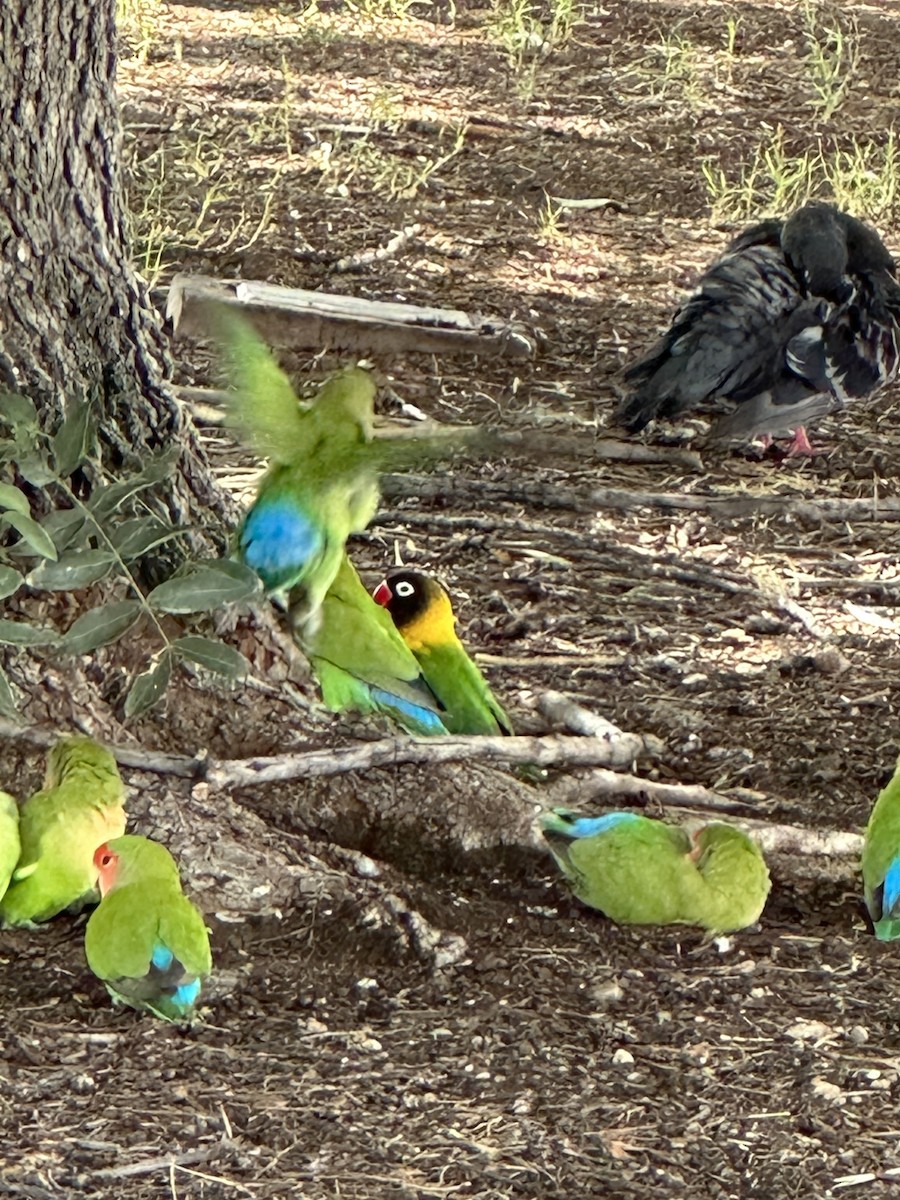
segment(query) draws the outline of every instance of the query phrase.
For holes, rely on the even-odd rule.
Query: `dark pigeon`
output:
[[[742,232],[704,274],[696,291],[681,306],[663,338],[624,374],[633,388],[618,412],[619,423],[635,433],[657,417],[669,418],[725,400],[729,411],[713,426],[713,437],[730,440],[795,436],[794,453],[811,452],[804,426],[855,399],[871,395],[897,378],[900,367],[900,293],[896,264],[876,232],[857,219],[827,204],[809,203],[785,220],[767,220]]]

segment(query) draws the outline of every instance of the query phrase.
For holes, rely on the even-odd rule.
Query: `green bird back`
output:
[[[424,680],[419,665],[399,634],[387,612],[376,604],[363,585],[347,556],[343,555],[340,567],[322,604],[320,620],[312,626],[299,623],[294,627],[298,642],[309,658],[321,688],[324,704],[332,711],[387,712],[412,734],[442,734],[447,732],[441,718],[440,706]]]
[[[119,858],[119,875],[90,917],[85,932],[85,953],[89,967],[106,985],[111,995],[118,1001],[174,1022],[189,1019],[202,982],[212,970],[209,937],[202,914],[183,893],[177,866],[166,848],[143,837],[128,836],[109,841],[104,848]],[[101,866],[101,889],[104,876]]]
[[[469,735],[507,735],[513,732],[512,723],[456,634],[454,614],[448,594],[438,581],[419,572],[402,569],[390,573],[375,590],[374,599],[387,608],[399,632],[421,668],[424,678],[442,706],[444,723],[450,733]]]
[[[584,818],[560,808],[541,816],[542,831],[552,853],[576,896],[585,904],[600,911],[618,924],[663,925],[684,922],[695,907],[698,881],[696,868],[691,860],[691,841],[683,829],[623,811],[607,814],[599,818]]]
[[[19,860],[21,848],[19,832],[19,809],[15,798],[5,792],[0,791],[0,899],[6,893],[13,871]]]
[[[124,789],[113,754],[86,736],[63,737],[49,753],[44,787],[21,806],[19,830],[21,845],[20,858],[11,882],[0,903],[0,918],[10,925],[47,920],[63,910],[89,900],[95,893],[97,873],[92,861],[95,848],[109,838],[121,835],[125,830]]]
[[[894,774],[877,798],[866,827],[861,862],[865,902],[873,923],[876,936],[879,940],[889,941],[900,937],[900,758]]]

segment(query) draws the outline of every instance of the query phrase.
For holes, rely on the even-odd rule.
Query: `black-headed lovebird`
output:
[[[442,707],[442,719],[449,733],[471,735],[507,735],[513,732],[511,720],[494,696],[482,674],[467,653],[456,632],[454,615],[449,595],[438,581],[417,571],[402,569],[390,572],[374,591],[374,599],[386,608],[407,646],[415,657],[426,681]]]
[[[43,789],[31,796],[21,807],[19,827],[21,854],[8,888],[0,900],[0,920],[11,926],[47,920],[65,909],[94,897],[98,874],[93,860],[96,847],[107,838],[120,836],[125,831],[124,788],[112,753],[88,737],[73,736],[60,739],[49,753]]]
[[[877,798],[866,828],[861,862],[865,901],[874,926],[876,936],[879,940],[890,941],[900,937],[900,760],[894,774]]]
[[[102,899],[88,921],[85,932],[85,953],[90,970],[103,981],[114,1000],[174,1022],[190,1021],[205,978],[212,972],[209,937],[202,914],[183,893],[177,865],[167,848],[143,836],[123,836],[99,846],[94,856]]]
[[[421,668],[401,637],[388,614],[371,597],[345,554],[337,573],[323,601],[318,622],[301,621],[295,625],[296,640],[309,658],[321,688],[324,704],[332,711],[386,712],[411,733],[429,735],[447,734],[442,708],[424,679]]]
[[[684,829],[628,812],[614,812],[587,818],[560,808],[543,813],[540,819],[542,831],[555,860],[577,896],[585,904],[600,911],[618,924],[657,925],[682,924],[697,926],[716,934],[742,929],[757,922],[770,891],[769,874],[760,849],[747,834],[733,826],[716,821],[695,832],[693,840]]]

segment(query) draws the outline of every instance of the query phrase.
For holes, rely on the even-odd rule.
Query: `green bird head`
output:
[[[704,925],[712,932],[721,933],[739,930],[755,923],[763,911],[771,886],[770,876],[760,848],[745,832],[729,824],[714,822],[703,827],[694,834],[694,849],[691,855],[709,890],[709,898]]]
[[[108,798],[108,803],[121,802],[124,796],[124,790],[119,775],[116,761],[112,753],[89,737],[77,735],[61,738],[49,752],[43,789],[48,790],[77,779],[87,785],[93,780]]]
[[[170,852],[162,845],[148,838],[136,835],[125,835],[100,845],[94,853],[94,864],[99,874],[98,884],[102,897],[132,882],[155,880],[174,883],[176,887],[181,887],[178,867]]]

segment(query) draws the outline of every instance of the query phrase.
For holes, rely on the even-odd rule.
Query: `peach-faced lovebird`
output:
[[[900,759],[893,776],[876,800],[866,829],[861,862],[865,901],[878,939],[888,941],[900,937]]]
[[[166,848],[147,838],[128,835],[108,842],[96,849],[95,860],[102,900],[90,917],[85,932],[85,951],[89,968],[101,979],[114,999],[135,1008],[149,1011],[168,1021],[190,1021],[204,980],[211,972],[209,936],[200,911],[184,896],[176,863]]]
[[[269,459],[269,465],[238,534],[238,551],[244,562],[258,573],[268,591],[279,592],[297,588],[308,619],[315,615],[338,570],[348,534],[364,529],[374,514],[379,499],[376,456],[372,446],[375,386],[368,372],[352,367],[330,376],[310,405],[302,408],[286,375],[248,323],[226,308],[216,309],[215,321],[228,350],[233,380],[230,402],[230,423],[253,450]]]
[[[7,889],[14,869],[20,857],[19,812],[17,802],[10,794],[0,791],[0,899]]]
[[[468,655],[456,632],[454,615],[448,594],[438,581],[417,571],[401,569],[390,572],[375,590],[373,598],[387,609],[405,643],[415,657],[426,681],[442,707],[442,717],[445,727],[453,734],[483,735],[512,734],[511,721],[491,691],[479,669]]]
[[[124,789],[113,754],[87,736],[70,736],[58,741],[48,756],[44,787],[23,804],[20,811],[21,854],[8,889],[0,901],[0,919],[10,926],[46,920],[65,909],[91,899],[95,893],[97,877],[93,851],[105,839],[121,835],[125,830]]]
[[[319,622],[295,622],[295,638],[308,657],[321,687],[324,704],[332,711],[385,712],[411,733],[429,735],[447,734],[442,708],[424,679],[421,668],[396,629],[388,613],[373,600],[345,553],[335,577],[323,600]]]
[[[714,934],[742,929],[758,921],[770,889],[769,874],[760,849],[744,832],[724,823],[711,823],[701,828],[692,839],[684,829],[628,812],[614,812],[587,818],[558,808],[540,816],[542,831],[552,853],[578,899],[620,924],[683,924],[699,926]]]

